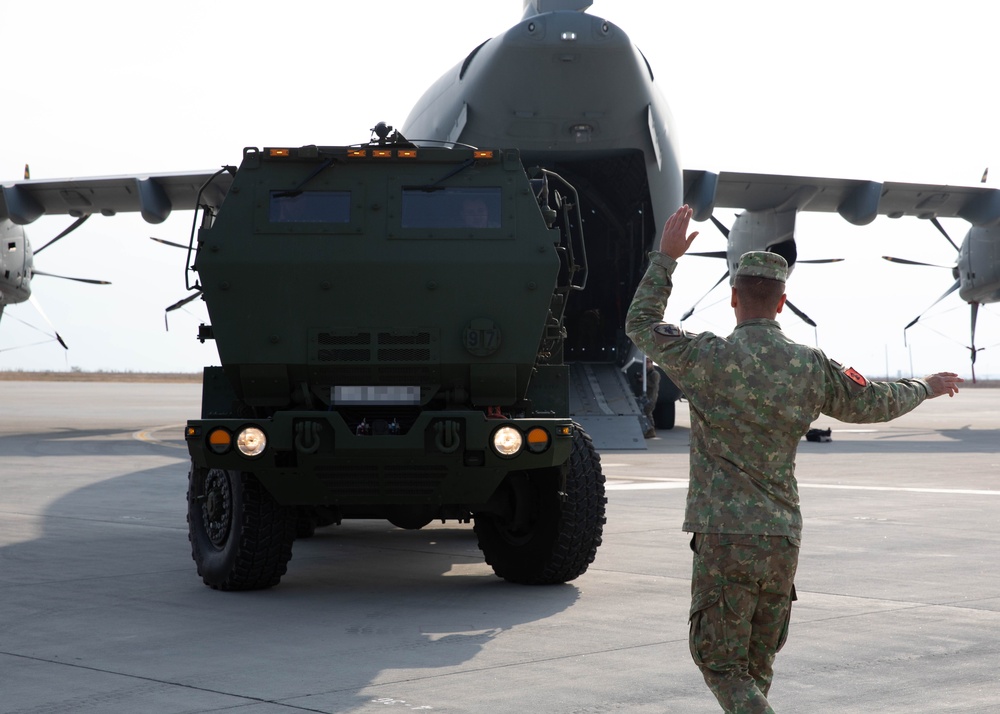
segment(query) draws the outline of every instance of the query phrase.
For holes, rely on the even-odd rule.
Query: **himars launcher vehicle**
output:
[[[569,417],[569,369],[562,360],[566,303],[586,282],[587,264],[576,192],[556,175],[534,168],[530,179],[516,151],[418,147],[381,124],[371,145],[248,150],[219,209],[205,211],[192,256],[212,324],[202,326],[201,338],[216,340],[222,366],[205,368],[202,418],[187,423],[186,439],[192,461],[187,501],[192,553],[205,584],[226,591],[275,586],[286,571],[294,539],[342,519],[385,519],[402,528],[420,528],[434,520],[473,521],[480,548],[497,575],[514,582],[538,584],[567,582],[585,572],[601,541],[605,509],[604,478],[590,437]]]

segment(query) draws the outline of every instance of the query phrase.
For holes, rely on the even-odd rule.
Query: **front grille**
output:
[[[430,349],[380,349],[378,352],[378,358],[380,362],[425,362],[430,360]]]
[[[327,332],[319,332],[316,338],[318,344],[323,346],[334,345],[368,345],[371,341],[371,334],[367,332],[350,331],[341,333]]]
[[[317,475],[323,482],[330,494],[336,498],[367,497],[372,497],[380,495],[378,466],[371,467],[353,467],[345,469],[317,469]]]
[[[378,341],[380,345],[429,345],[431,341],[431,336],[429,332],[423,332],[412,334],[395,334],[381,331],[378,335]]]
[[[439,466],[389,466],[383,468],[383,485],[387,495],[428,496],[434,494],[447,474],[447,470]]]
[[[370,361],[371,351],[367,349],[320,349],[317,354],[318,361],[323,362],[366,362]]]
[[[434,496],[447,476],[448,470],[444,466],[425,465],[383,465],[362,467],[354,466],[341,468],[329,467],[316,469],[316,475],[323,483],[333,500],[347,499],[356,502],[365,499],[400,497],[415,497],[428,498]]]
[[[427,363],[434,364],[440,362],[438,329],[398,330],[373,330],[353,328],[337,329],[315,329],[310,331],[310,354],[312,363],[333,364]]]

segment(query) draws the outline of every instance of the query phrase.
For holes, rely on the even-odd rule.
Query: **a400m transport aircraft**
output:
[[[671,113],[655,81],[654,70],[623,29],[587,11],[590,0],[525,0],[521,22],[474,48],[425,92],[398,130],[416,145],[459,143],[482,147],[517,147],[526,166],[541,165],[562,175],[579,190],[591,272],[587,290],[575,296],[567,311],[566,361],[618,370],[637,356],[623,332],[624,314],[665,218],[683,202],[693,206],[696,220],[712,219],[717,207],[742,210],[726,231],[726,277],[747,250],[773,250],[796,265],[795,223],[800,211],[836,212],[851,224],[863,226],[881,215],[930,219],[959,217],[971,224],[959,251],[953,289],[972,306],[971,356],[975,361],[975,325],[978,305],[1000,300],[1000,191],[982,186],[951,186],[707,171],[681,168]],[[3,183],[0,201],[0,234],[5,244],[0,256],[0,308],[29,298],[34,271],[31,246],[22,228],[44,215],[63,214],[80,220],[87,216],[138,210],[149,223],[161,223],[172,211],[219,205],[228,187],[229,175],[218,175],[203,195],[198,193],[215,171]]]

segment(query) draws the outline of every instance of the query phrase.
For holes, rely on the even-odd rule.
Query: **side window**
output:
[[[501,218],[502,195],[500,187],[454,188],[416,187],[402,189],[402,228],[501,228]]]
[[[305,191],[294,193],[283,191],[270,191],[268,220],[272,223],[338,223],[345,224],[351,222],[351,193],[347,191]]]

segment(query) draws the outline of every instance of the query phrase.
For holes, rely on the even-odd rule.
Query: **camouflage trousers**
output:
[[[660,373],[655,369],[647,370],[646,377],[646,389],[645,394],[646,400],[644,411],[647,417],[652,421],[655,408],[658,400],[661,377]]]
[[[787,636],[791,605],[795,598],[794,581],[799,551],[799,540],[781,536],[708,534],[695,533],[690,544],[694,553],[689,643],[692,657],[701,670],[707,684],[727,714],[765,714],[774,713],[766,698],[773,676],[772,665]]]

